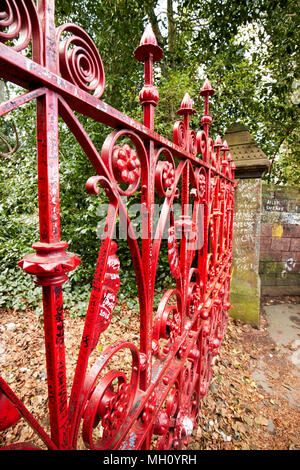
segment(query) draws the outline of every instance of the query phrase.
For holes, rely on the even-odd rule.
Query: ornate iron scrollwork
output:
[[[234,168],[227,144],[218,137],[214,140],[208,135],[212,118],[209,113],[209,98],[215,93],[207,79],[199,94],[204,97],[203,129],[197,132],[190,128],[190,116],[196,112],[190,96],[186,93],[177,114],[183,118],[174,125],[174,143],[154,132],[155,107],[159,104],[159,93],[153,82],[153,62],[161,60],[163,53],[150,26],[146,28],[140,44],[135,51],[135,58],[145,64],[145,82],[139,96],[144,112],[143,124],[135,121],[100,100],[105,86],[105,74],[100,55],[91,39],[80,27],[70,24],[55,28],[53,1],[44,0],[37,11],[33,1],[6,0],[0,4],[0,61],[2,78],[17,83],[29,91],[13,100],[0,104],[0,117],[35,98],[37,102],[38,175],[40,218],[40,241],[33,245],[35,252],[25,256],[19,264],[22,269],[31,274],[43,291],[44,320],[51,436],[45,431],[14,393],[4,379],[0,377],[0,429],[7,429],[23,416],[50,449],[76,449],[79,432],[81,426],[84,444],[91,449],[139,449],[143,448],[178,449],[187,446],[196,423],[200,400],[207,393],[212,373],[213,358],[219,351],[228,318],[234,199]],[[60,239],[59,155],[58,146],[58,115],[62,118],[76,138],[94,167],[94,174],[87,180],[86,191],[96,196],[101,190],[107,194],[109,205],[104,232],[100,241],[98,258],[71,392],[67,397],[62,291],[69,272],[77,267],[81,260],[74,254],[66,251],[68,245]],[[137,281],[140,329],[139,343],[118,342],[105,349],[89,370],[90,357],[103,333],[111,323],[120,284],[118,246],[113,235],[118,216],[123,220]],[[153,311],[156,275],[164,232],[167,233],[167,246],[170,272],[176,285],[162,294],[157,310]],[[95,146],[76,116],[77,111],[115,129],[106,139],[100,152]],[[142,239],[140,245],[123,198],[140,196],[142,220]],[[131,353],[131,364],[127,375],[120,367],[106,371],[121,350]],[[154,208],[155,194],[164,203],[154,230]],[[31,59],[20,53],[31,41],[33,46]],[[30,444],[22,443],[10,446],[8,442],[6,448],[33,448]],[[93,436],[95,428],[100,429],[100,437]],[[175,211],[175,203],[181,208],[179,216]]]

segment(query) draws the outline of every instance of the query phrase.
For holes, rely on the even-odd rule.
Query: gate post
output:
[[[240,123],[235,123],[228,128],[225,135],[233,160],[236,165],[236,179],[237,187],[235,193],[235,216],[233,226],[233,254],[232,277],[230,300],[231,305],[230,316],[254,325],[259,325],[260,297],[260,288],[259,265],[261,209],[262,191],[262,176],[269,166],[269,161],[253,139],[246,127]]]

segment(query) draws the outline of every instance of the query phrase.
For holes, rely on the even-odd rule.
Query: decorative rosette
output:
[[[113,151],[113,165],[116,171],[116,178],[119,183],[133,184],[139,179],[141,172],[141,165],[137,155],[136,151],[126,144],[121,147],[116,146]]]
[[[111,179],[116,187],[117,191],[124,196],[130,196],[134,194],[138,187],[142,178],[142,168],[144,168],[144,175],[147,173],[148,165],[147,153],[144,144],[137,134],[127,129],[122,129],[113,132],[107,136],[102,147],[101,153],[101,157],[106,166],[109,171]],[[124,144],[124,138],[128,141]],[[118,144],[119,139],[122,141]],[[130,146],[127,142],[130,141]]]
[[[204,175],[201,171],[199,174],[198,181],[198,185],[199,195],[200,199],[203,199],[205,195],[206,191],[206,186],[207,184],[205,174]]]
[[[156,160],[157,162],[155,172],[155,184],[156,190],[159,196],[163,197],[167,196],[166,191],[171,189],[174,187],[175,179],[175,164],[174,160],[170,151],[164,148],[160,148],[156,156]],[[158,160],[161,154],[164,154],[165,160]]]

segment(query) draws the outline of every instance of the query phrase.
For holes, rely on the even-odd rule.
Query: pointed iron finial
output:
[[[180,109],[175,113],[179,115],[193,114],[197,111],[193,108],[193,101],[190,96],[189,93],[186,93],[181,103],[181,105]]]
[[[190,93],[186,93],[184,96],[184,97],[181,103],[181,108],[185,108],[190,109],[193,107],[193,102],[189,94]]]
[[[209,114],[209,97],[213,95],[215,92],[211,86],[211,85],[208,79],[206,79],[200,92],[200,96],[204,96],[205,101],[204,106],[204,114],[201,120],[202,125],[203,123],[204,130],[208,138],[209,131],[209,127],[212,121],[212,117]]]
[[[218,135],[215,140],[214,146],[218,148],[220,148],[224,145],[223,144],[221,137]]]
[[[141,39],[140,44],[141,45],[147,44],[158,45],[155,34],[154,33],[151,24],[149,23],[146,27],[143,34]]]
[[[231,166],[231,174],[233,180],[235,176],[236,164],[233,162],[235,161],[232,161]]]
[[[224,152],[228,152],[230,150],[228,144],[226,140],[223,141],[222,149]]]
[[[200,95],[203,96],[212,96],[215,92],[215,91],[211,86],[210,81],[207,79],[206,79],[200,92]]]
[[[226,140],[224,140],[222,148],[223,154],[223,158],[221,164],[223,168],[223,172],[225,175],[228,167],[229,165],[230,167],[230,162],[226,156],[226,152],[230,151],[229,150],[229,147]],[[230,155],[229,153],[228,156]]]
[[[215,140],[214,144],[216,160],[216,165],[218,170],[219,170],[220,160],[220,153],[222,146],[223,148],[223,143],[221,138],[220,135],[218,135]]]
[[[154,61],[160,61],[163,56],[163,50],[159,47],[154,33],[151,24],[148,24],[142,36],[140,44],[134,51],[134,55],[137,60],[141,62],[145,62],[150,55],[152,55]]]

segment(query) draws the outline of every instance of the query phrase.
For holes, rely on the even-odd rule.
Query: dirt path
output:
[[[294,366],[271,339],[266,328],[266,321],[263,316],[259,330],[230,320],[221,352],[214,366],[214,375],[209,392],[202,402],[199,417],[199,423],[190,442],[189,449],[199,450],[204,449],[300,449],[300,409],[295,392],[298,378],[294,373]],[[47,408],[47,388],[42,324],[31,310],[21,314],[5,311],[0,312],[0,365],[1,373],[29,409],[45,428],[49,428]],[[127,310],[128,318],[118,317],[103,336],[102,343],[95,352],[98,356],[102,347],[119,339],[134,341],[138,341],[138,323],[132,312]],[[71,381],[82,332],[84,318],[73,318],[66,315],[66,354],[69,385]],[[42,441],[35,437],[34,433],[22,420],[12,428],[0,434],[0,447],[8,443],[29,440],[40,446]]]

